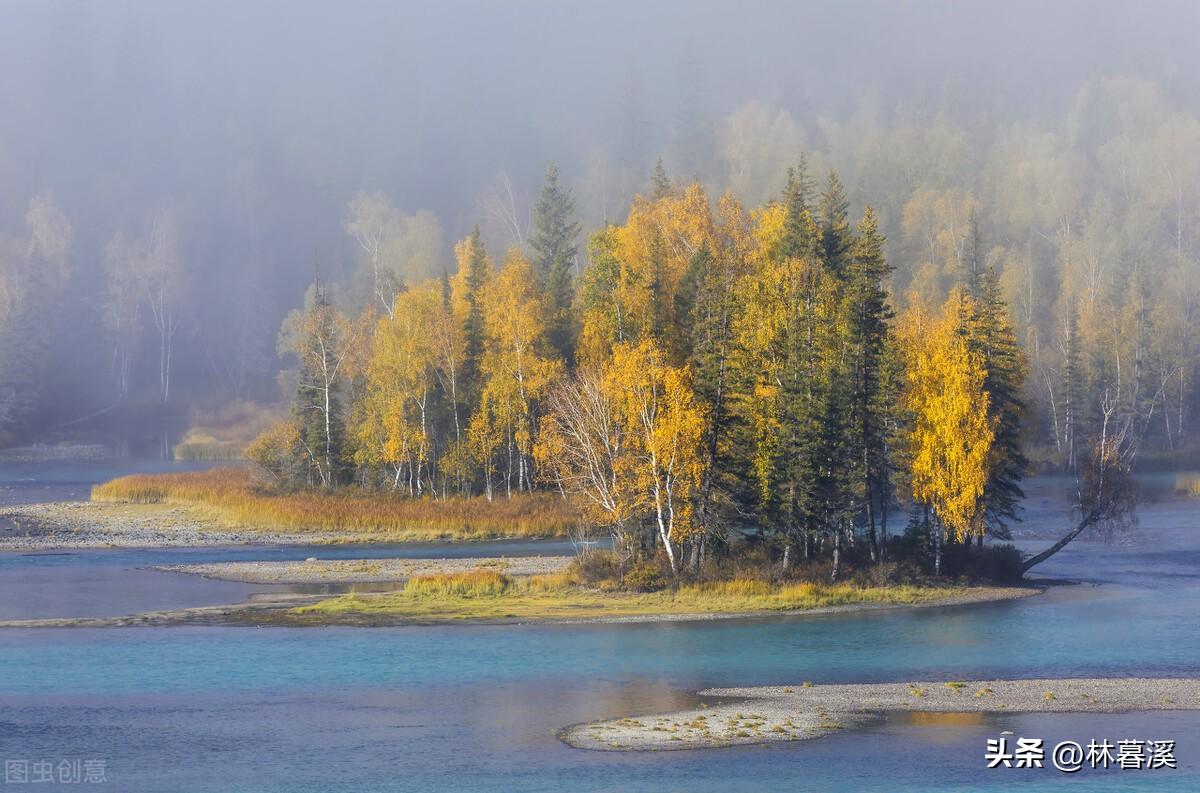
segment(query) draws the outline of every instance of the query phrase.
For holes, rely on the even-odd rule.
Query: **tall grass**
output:
[[[512,579],[496,571],[478,569],[461,573],[421,575],[409,579],[404,589],[405,595],[412,597],[436,597],[440,596],[471,597],[490,597],[502,594],[512,586]]]
[[[1192,473],[1176,474],[1175,485],[1176,494],[1192,497],[1200,498],[1200,474]]]
[[[648,593],[623,590],[601,590],[582,586],[576,571],[529,577],[509,577],[495,571],[481,569],[464,573],[422,576],[411,579],[402,591],[376,596],[346,595],[296,610],[300,613],[330,613],[376,615],[430,619],[597,617],[794,610],[856,604],[879,603],[912,604],[931,601],[957,594],[962,589],[907,586],[860,587],[850,584],[795,583],[775,585],[762,580],[738,579],[684,585],[674,589]]]
[[[227,525],[266,530],[307,531],[339,531],[383,540],[468,539],[563,536],[575,522],[577,517],[567,502],[552,494],[525,495],[511,499],[499,498],[490,502],[484,498],[408,499],[358,491],[275,493],[256,488],[248,468],[223,468],[200,472],[129,475],[92,487],[92,501],[190,506]]]

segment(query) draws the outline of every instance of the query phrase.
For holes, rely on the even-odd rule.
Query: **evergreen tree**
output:
[[[703,471],[696,498],[696,518],[700,527],[707,530],[713,526],[718,497],[730,489],[722,474],[732,468],[728,441],[731,434],[730,390],[734,300],[734,283],[741,273],[739,253],[730,247],[714,255],[704,246],[692,259],[676,300],[676,315],[686,335],[687,362],[693,375],[693,387],[698,403],[704,407],[708,419],[702,441]],[[702,540],[694,548],[693,566],[697,565],[704,546]]]
[[[839,531],[846,499],[841,496],[845,475],[840,361],[837,351],[837,284],[819,263],[810,259],[799,267],[789,302],[790,317],[783,377],[783,414],[780,421],[783,438],[780,465],[784,473],[782,520],[789,534],[788,549],[796,539],[803,543],[806,558],[813,540],[824,536],[840,547]]]
[[[797,256],[810,252],[814,238],[813,233],[810,202],[813,194],[814,188],[808,169],[806,156],[802,153],[796,166],[788,169],[786,183],[780,200],[786,209],[786,255]]]
[[[674,188],[665,168],[661,156],[657,158],[655,166],[651,176],[650,184],[651,190],[651,198],[657,200],[668,196],[672,194]]]
[[[984,515],[988,532],[1005,540],[1010,536],[1006,526],[1010,521],[1019,520],[1018,513],[1024,494],[1019,484],[1029,466],[1021,445],[1022,426],[1025,409],[1023,398],[1026,373],[1025,361],[1014,331],[995,271],[989,264],[978,268],[976,279],[976,296],[971,302],[971,319],[968,329],[970,346],[981,355],[986,371],[984,387],[989,397],[989,417],[995,424],[995,435],[983,499]]]
[[[961,286],[966,293],[975,299],[979,299],[982,285],[982,277],[984,265],[976,210],[972,207],[969,214],[967,230],[962,245],[959,258]]]
[[[574,296],[574,280],[572,271],[577,255],[577,240],[581,226],[574,220],[575,202],[569,191],[560,187],[558,167],[552,162],[547,169],[543,189],[533,211],[533,228],[529,240],[536,281],[545,294],[549,325],[548,336],[551,344],[566,362],[573,361],[576,334],[571,310]]]
[[[830,273],[839,278],[844,278],[853,240],[848,214],[849,202],[842,184],[835,171],[830,171],[824,188],[819,199],[817,212],[821,235],[821,250],[822,260]]]
[[[850,433],[857,485],[856,490],[864,509],[873,559],[878,557],[876,511],[891,496],[886,486],[887,455],[885,418],[888,408],[883,382],[890,323],[893,313],[888,303],[886,280],[891,270],[884,256],[885,238],[879,233],[877,216],[868,206],[859,225],[849,264],[846,288],[847,335],[851,373]]]
[[[485,343],[484,309],[482,292],[488,280],[488,262],[478,226],[476,226],[467,240],[467,251],[465,288],[466,313],[463,324],[464,354],[461,379],[468,413],[473,410],[481,391],[481,361]]]

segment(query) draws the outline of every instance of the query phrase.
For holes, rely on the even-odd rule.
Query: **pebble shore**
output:
[[[903,711],[942,713],[1029,712],[1082,712],[1105,713],[1153,710],[1200,710],[1200,679],[1068,678],[1024,680],[928,681],[876,684],[814,685],[803,683],[785,687],[725,688],[703,690],[699,696],[718,699],[718,703],[668,714],[623,718],[576,725],[561,731],[560,738],[572,747],[596,750],[635,750],[652,751],[707,748],[813,739],[866,722],[884,712]]]
[[[180,506],[153,504],[149,505],[108,502],[75,502],[63,501],[10,506],[0,509],[0,551],[36,551],[70,549],[129,547],[189,547],[255,544],[324,544],[348,541],[351,537],[337,532],[275,532],[228,525],[205,515],[201,510]]]

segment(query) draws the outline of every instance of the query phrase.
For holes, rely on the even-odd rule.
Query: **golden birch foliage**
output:
[[[950,534],[960,540],[983,532],[982,498],[988,475],[988,463],[994,436],[994,424],[988,417],[989,398],[984,388],[986,372],[980,355],[969,348],[965,336],[964,296],[953,291],[938,317],[929,317],[917,307],[908,312],[899,325],[899,336],[906,364],[906,406],[913,420],[909,441],[911,483],[914,498],[929,505]]]
[[[731,193],[727,191],[719,200],[714,221],[716,233],[722,242],[722,250],[729,256],[744,260],[755,247],[753,218],[745,209],[741,202]]]
[[[476,243],[474,237],[468,236],[455,244],[454,250],[457,267],[455,274],[450,278],[451,294],[451,308],[454,319],[460,324],[464,322],[469,312],[469,304],[468,297],[469,289],[468,280],[470,276],[470,263],[474,254],[474,247]],[[492,265],[491,258],[485,253],[485,281],[490,282],[492,275]]]
[[[431,446],[428,410],[438,359],[438,348],[430,342],[443,309],[439,283],[427,282],[396,296],[394,318],[381,318],[376,325],[370,355],[365,367],[365,386],[352,432],[356,445],[355,458],[361,464],[397,467],[404,464],[413,466],[415,473],[429,464],[429,454]]]
[[[483,296],[485,347],[481,367],[485,379],[480,408],[471,427],[472,442],[481,459],[491,456],[507,436],[512,439],[517,452],[529,459],[532,455],[536,431],[535,406],[561,372],[562,363],[549,356],[548,325],[545,306],[538,290],[531,262],[514,248],[509,254],[504,265],[491,280]]]
[[[674,327],[677,319],[674,313],[675,295],[693,257],[703,248],[715,253],[719,247],[708,199],[703,187],[693,183],[680,194],[670,194],[657,199],[635,198],[626,223],[616,229],[614,253],[620,267],[615,293],[624,327],[618,337],[631,341],[640,339],[664,328]]]
[[[691,496],[701,477],[703,460],[701,442],[705,419],[704,411],[696,404],[687,367],[670,366],[662,350],[653,341],[645,340],[635,345],[625,344],[616,346],[605,377],[605,388],[610,394],[620,422],[628,428],[627,453],[620,458],[617,474],[631,482],[634,490],[644,494],[662,542],[681,542],[696,534],[700,528],[694,520],[691,507]]]

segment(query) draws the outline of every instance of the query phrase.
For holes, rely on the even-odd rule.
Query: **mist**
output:
[[[454,272],[453,244],[478,225],[489,252],[522,245],[547,164],[554,161],[574,196],[584,235],[625,218],[633,194],[644,193],[657,158],[676,181],[700,180],[714,197],[728,190],[751,208],[774,198],[802,152],[817,174],[838,170],[857,216],[869,202],[880,214],[896,295],[943,291],[938,238],[971,205],[998,260],[1032,367],[1031,391],[1055,368],[1064,294],[1076,295],[1071,267],[1090,256],[1114,290],[1136,275],[1152,302],[1187,327],[1197,261],[1200,56],[1194,41],[1200,10],[1195,3],[756,3],[748,7],[706,2],[615,3],[7,2],[0,5],[0,350],[0,421],[11,438],[28,438],[92,416],[177,415],[238,400],[287,401],[277,374],[289,364],[275,352],[280,325],[316,278],[333,285],[348,310],[366,305],[363,245],[352,229],[355,202],[374,200],[406,229],[398,276],[409,282]],[[1184,362],[1174,409],[1182,426],[1194,403],[1195,340],[1189,336],[1175,354]],[[1178,310],[1157,299],[1168,283],[1188,293]],[[1053,397],[1047,397],[1039,424],[1053,423]],[[165,335],[171,336],[168,384],[163,380]]]

